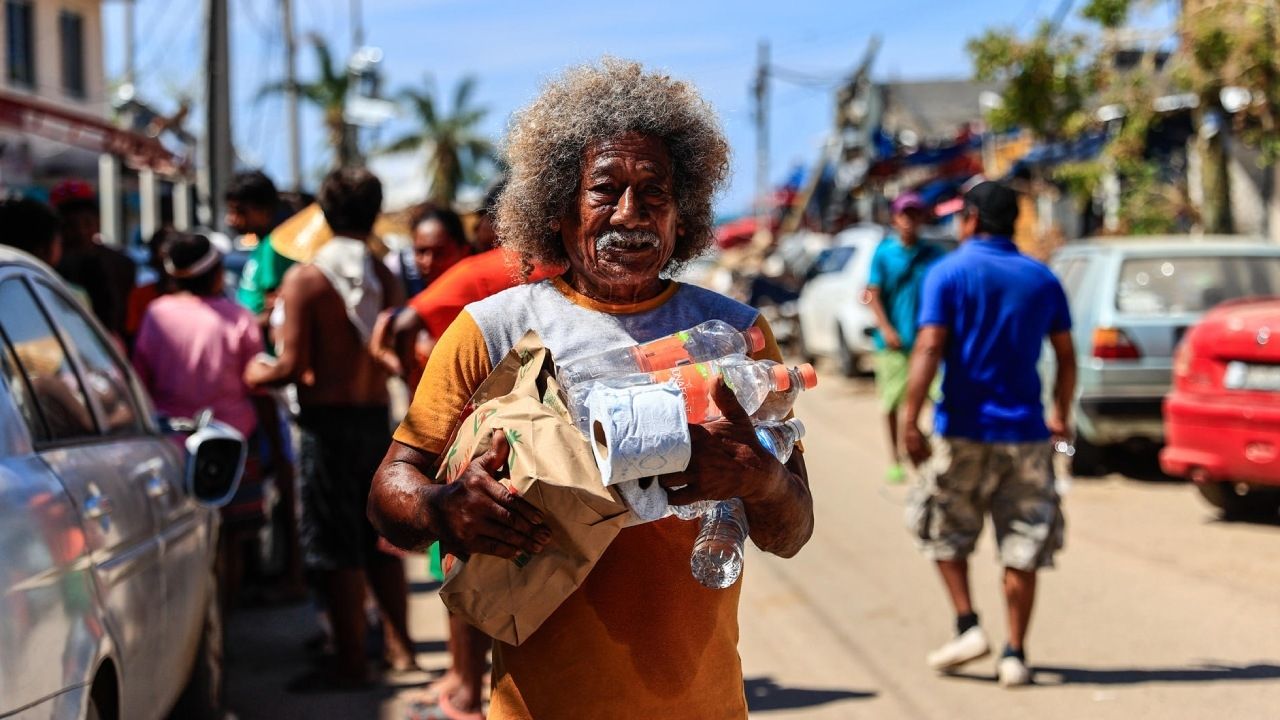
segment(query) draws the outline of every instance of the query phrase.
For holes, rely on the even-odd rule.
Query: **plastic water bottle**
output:
[[[765,398],[759,409],[750,414],[755,421],[783,421],[791,411],[796,399],[801,392],[812,389],[817,385],[818,379],[817,374],[812,365],[806,363],[787,370],[789,377],[789,384],[786,389],[770,392]],[[771,366],[779,364],[769,360],[762,361]]]
[[[757,438],[763,447],[782,463],[786,463],[791,455],[795,445],[805,435],[805,426],[799,419],[793,418],[784,422],[767,422],[756,425],[755,430]]]
[[[600,379],[568,387],[568,393],[575,422],[587,433],[586,403],[591,391],[597,385],[618,388],[649,384],[661,384],[673,380],[683,393],[688,423],[698,424],[723,417],[712,398],[712,390],[715,378],[722,375],[744,410],[749,415],[756,412],[770,393],[784,392],[792,388],[792,377],[797,371],[770,361],[753,361],[741,355],[732,355],[721,359],[646,373]]]
[[[691,570],[694,577],[703,586],[713,589],[723,589],[732,586],[740,576],[743,566],[745,543],[748,533],[748,526],[744,504],[737,498],[716,503],[710,511],[703,515],[702,524],[691,555]]]
[[[766,340],[760,328],[754,326],[742,332],[722,320],[710,320],[688,329],[642,344],[613,349],[580,359],[559,369],[559,379],[565,387],[575,386],[591,380],[636,373],[644,373],[667,369],[682,365],[699,363],[735,354],[750,354],[763,349]]]

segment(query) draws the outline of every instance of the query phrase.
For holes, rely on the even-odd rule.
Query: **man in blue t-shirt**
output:
[[[877,247],[872,259],[867,291],[867,302],[876,319],[877,327],[873,337],[876,349],[875,378],[882,409],[886,415],[889,434],[891,463],[885,479],[892,484],[902,483],[906,476],[900,460],[898,430],[898,410],[907,389],[908,357],[915,339],[921,286],[926,270],[946,252],[939,246],[919,239],[918,231],[926,217],[926,205],[917,193],[907,192],[895,199],[892,205],[892,221],[896,234],[887,236]]]
[[[1052,566],[1053,555],[1062,546],[1063,518],[1054,483],[1051,438],[1066,438],[1076,370],[1067,297],[1048,267],[1019,253],[1011,239],[1018,212],[1016,193],[1004,185],[985,181],[967,192],[960,221],[962,248],[934,265],[923,282],[917,339],[911,361],[902,438],[910,457],[922,470],[922,478],[908,505],[908,520],[925,555],[935,560],[957,615],[957,636],[926,658],[931,667],[945,672],[989,653],[989,645],[970,600],[967,563],[988,513],[995,527],[1008,615],[1009,639],[997,666],[997,677],[1003,686],[1025,685],[1032,680],[1024,656],[1024,643],[1034,601],[1037,569]],[[1057,358],[1057,376],[1049,422],[1045,422],[1037,364],[1046,336]],[[919,428],[919,415],[940,363],[945,362],[942,401],[937,408],[932,448]]]

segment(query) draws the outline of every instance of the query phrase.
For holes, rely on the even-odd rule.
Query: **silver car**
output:
[[[1056,253],[1050,263],[1069,296],[1073,322],[1073,338],[1078,356],[1079,378],[1074,415],[1077,424],[1076,469],[1084,475],[1101,468],[1105,447],[1123,443],[1158,444],[1162,442],[1161,403],[1171,384],[1172,355],[1181,337],[1211,307],[1225,301],[1248,296],[1268,296],[1280,293],[1280,246],[1262,241],[1228,237],[1190,238],[1183,236],[1091,240],[1067,245]]]
[[[244,462],[245,443],[234,432],[203,421],[188,438],[164,432],[129,366],[82,304],[48,268],[21,252],[0,248],[0,525],[0,718],[158,718],[172,711],[187,718],[214,714],[220,701],[221,628],[213,575],[219,505],[233,492]]]

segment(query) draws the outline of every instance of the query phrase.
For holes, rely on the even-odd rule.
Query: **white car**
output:
[[[151,403],[129,366],[102,329],[54,272],[28,255],[0,247],[0,510],[0,718],[65,720],[156,719],[164,717],[221,718],[221,623],[214,572],[220,506],[234,493],[244,466],[245,444],[239,434],[205,418],[197,422],[160,424],[153,416]],[[195,431],[185,442],[185,456],[171,431]]]
[[[871,260],[878,245],[885,236],[885,229],[880,225],[864,224],[846,229],[835,236],[832,246],[819,253],[809,270],[810,278],[801,291],[799,301],[800,337],[799,346],[801,355],[808,360],[821,356],[836,358],[843,374],[850,377],[858,372],[862,357],[874,351],[871,334],[875,326],[874,316],[869,307],[862,302],[870,272]]]

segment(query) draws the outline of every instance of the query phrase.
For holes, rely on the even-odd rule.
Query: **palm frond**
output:
[[[477,80],[475,76],[467,75],[460,79],[454,93],[453,104],[453,114],[456,116],[462,113],[467,107],[477,85]]]
[[[425,144],[424,138],[421,133],[409,133],[402,136],[382,147],[377,152],[380,154],[391,154],[419,149]]]

